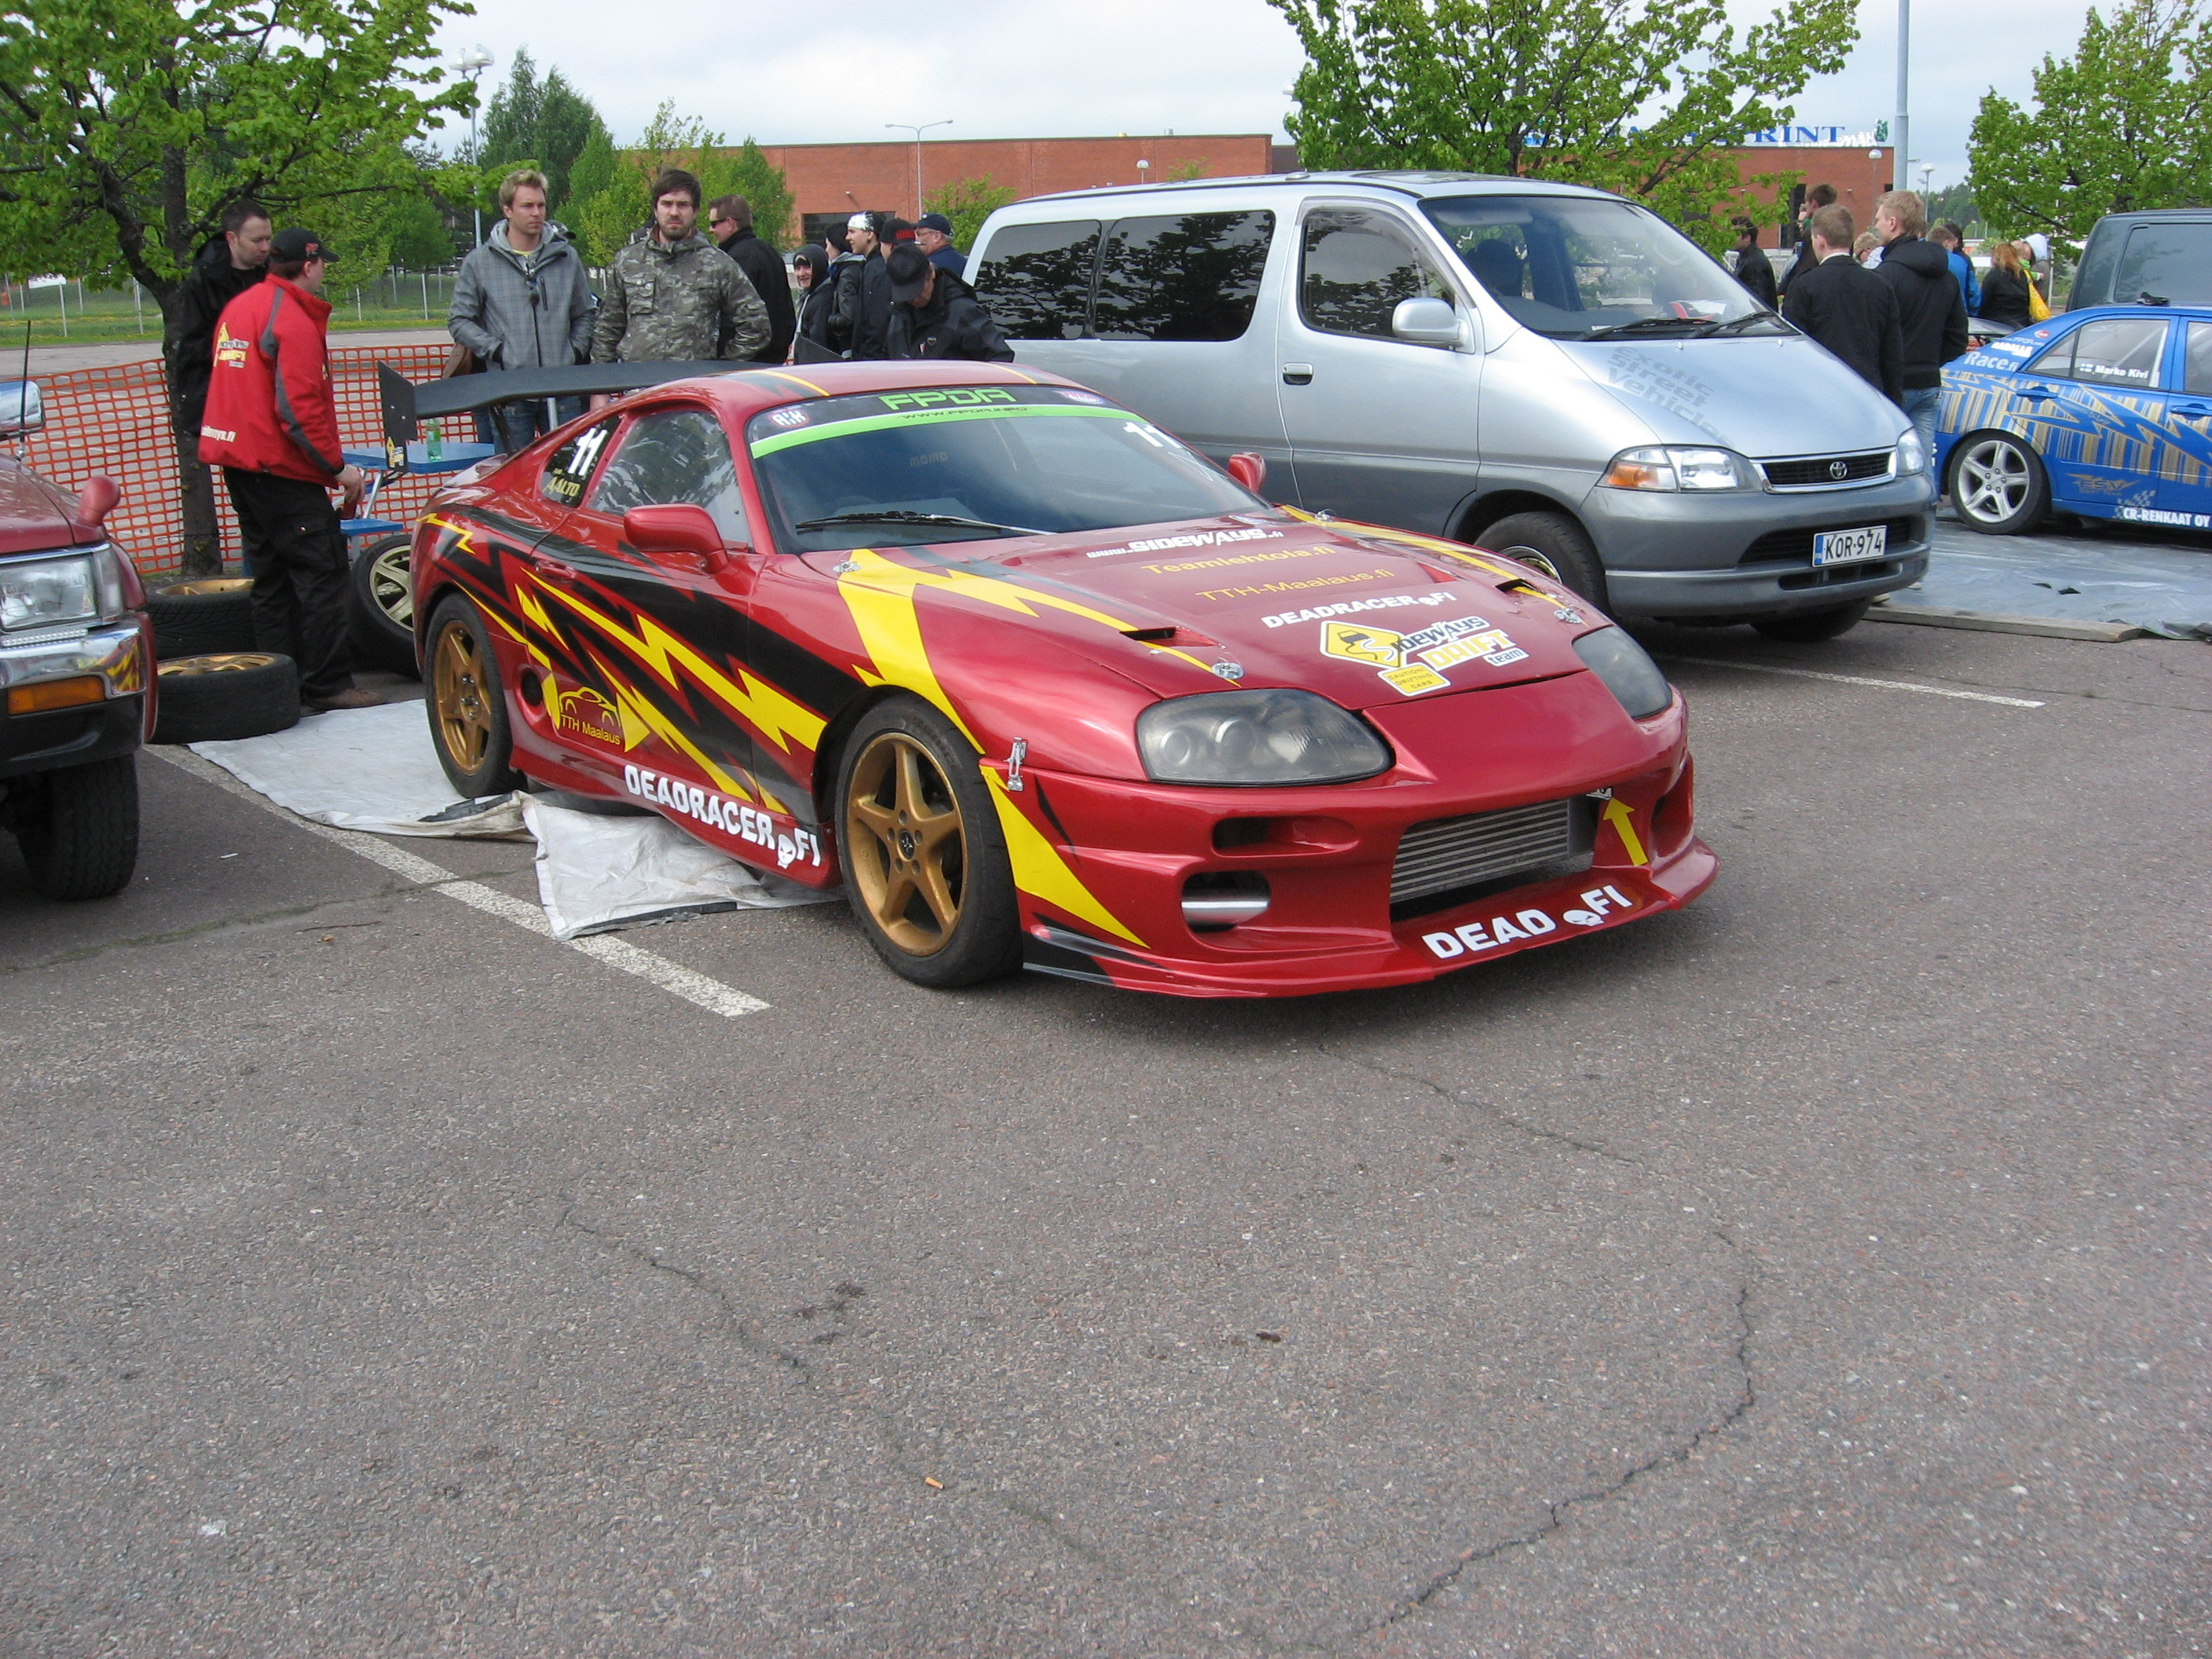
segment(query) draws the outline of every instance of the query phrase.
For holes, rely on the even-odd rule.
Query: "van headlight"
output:
[[[1615,488],[1664,492],[1728,490],[1757,488],[1759,481],[1747,459],[1726,449],[1668,446],[1637,447],[1622,452],[1611,464],[1600,483]]]
[[[101,586],[96,557],[87,553],[66,557],[0,564],[0,629],[9,631],[99,620],[101,611]]]
[[[1632,719],[1645,719],[1665,710],[1672,702],[1673,692],[1662,672],[1642,647],[1619,627],[1608,627],[1576,638],[1572,647],[1587,667],[1606,685]]]
[[[1360,720],[1318,695],[1300,690],[1269,689],[1203,694],[1164,701],[1148,708],[1137,718],[1136,739],[1149,778],[1160,782],[1236,786],[1276,786],[1339,782],[1373,775],[1391,764],[1391,753],[1377,735]]]
[[[1916,428],[1908,428],[1895,446],[1895,471],[1899,477],[1908,477],[1927,470],[1931,459],[1925,442]]]

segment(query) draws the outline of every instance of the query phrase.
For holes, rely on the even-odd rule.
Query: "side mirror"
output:
[[[76,521],[89,528],[99,529],[122,499],[121,486],[111,477],[102,474],[93,477],[79,490],[76,501]]]
[[[45,422],[40,388],[31,381],[0,382],[0,437],[15,436],[43,429]]]
[[[1267,464],[1264,457],[1255,453],[1241,453],[1231,455],[1225,462],[1225,469],[1231,477],[1247,489],[1256,495],[1262,491],[1267,474]]]
[[[1462,333],[1459,314],[1448,301],[1431,297],[1419,297],[1401,301],[1393,311],[1392,332],[1398,340],[1431,346],[1452,347],[1461,343]]]
[[[629,509],[623,516],[623,536],[641,552],[651,557],[665,558],[710,571],[719,567],[726,556],[725,542],[711,515],[701,506],[685,503],[641,507]]]

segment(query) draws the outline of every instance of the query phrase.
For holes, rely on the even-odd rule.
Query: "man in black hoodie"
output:
[[[1935,453],[1935,429],[1940,404],[1942,367],[1968,349],[1967,318],[1962,292],[1950,269],[1947,250],[1923,240],[1929,221],[1920,196],[1906,190],[1886,193],[1877,201],[1873,228],[1884,250],[1874,274],[1888,286],[1897,302],[1903,343],[1902,408],[1920,434],[1928,456]]]
[[[222,313],[232,298],[264,280],[273,230],[268,210],[247,199],[232,204],[222,216],[224,234],[204,246],[179,286],[174,312],[169,320],[164,353],[176,429],[190,438],[195,454],[212,371],[214,332]]]
[[[1015,355],[964,279],[942,269],[914,244],[900,244],[893,248],[884,261],[893,301],[886,330],[887,356],[892,359],[950,359],[1011,362]]]
[[[717,198],[709,207],[709,228],[721,251],[742,269],[767,308],[770,328],[769,341],[752,356],[751,362],[779,365],[787,361],[796,330],[796,313],[788,276],[780,253],[755,232],[753,211],[746,197],[728,195]]]

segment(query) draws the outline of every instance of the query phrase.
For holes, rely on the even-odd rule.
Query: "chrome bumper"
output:
[[[146,690],[149,649],[140,623],[135,618],[74,633],[64,630],[27,630],[19,641],[0,635],[0,690],[33,682],[95,672],[104,678],[108,698],[134,695]]]

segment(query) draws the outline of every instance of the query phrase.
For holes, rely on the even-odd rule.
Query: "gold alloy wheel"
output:
[[[464,773],[472,772],[481,764],[492,737],[491,716],[477,641],[465,623],[458,618],[444,625],[434,641],[432,695],[437,727],[448,759]]]
[[[232,593],[251,590],[252,584],[251,578],[216,578],[191,580],[171,585],[157,591],[164,596],[203,597]]]
[[[370,596],[378,611],[396,628],[412,633],[414,612],[410,565],[410,544],[400,540],[369,556],[368,578]]]
[[[849,875],[876,926],[897,949],[915,957],[933,955],[950,942],[960,919],[967,867],[965,826],[958,803],[933,757],[917,738],[901,731],[884,732],[870,741],[853,767],[845,813],[845,848]]]
[[[157,672],[162,678],[201,675],[250,670],[271,665],[276,659],[273,654],[260,653],[228,653],[201,654],[174,659],[159,663]]]

